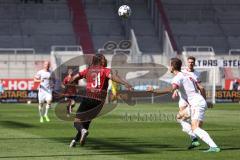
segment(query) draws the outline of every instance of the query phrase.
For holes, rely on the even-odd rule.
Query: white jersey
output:
[[[195,70],[192,72],[187,69],[182,70],[183,73],[185,73],[189,74],[196,79],[197,83],[200,83],[201,81],[200,73],[201,75],[201,73]]]
[[[39,88],[39,91],[43,91],[51,93],[52,89],[51,80],[51,71],[40,70],[40,72],[39,70],[35,76],[37,78],[41,80]]]
[[[205,99],[203,98],[201,94],[199,94],[196,84],[197,80],[196,77],[194,77],[187,73],[180,72],[173,78],[172,83],[178,86],[178,90],[180,97],[190,105],[192,106],[196,106],[197,105],[201,102],[206,103]],[[201,106],[203,106],[202,104]]]

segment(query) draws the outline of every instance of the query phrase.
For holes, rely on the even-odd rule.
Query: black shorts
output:
[[[82,120],[86,120],[87,121],[92,119],[96,117],[97,115],[101,110],[104,102],[94,99],[88,98],[83,98],[81,103],[78,109],[77,108],[76,118],[78,118]]]

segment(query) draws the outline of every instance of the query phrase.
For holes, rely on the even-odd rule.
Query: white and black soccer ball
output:
[[[123,5],[119,7],[118,11],[118,15],[121,17],[125,18],[129,18],[131,15],[131,8],[127,5]]]

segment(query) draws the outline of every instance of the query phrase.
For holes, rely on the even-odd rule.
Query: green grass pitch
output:
[[[208,149],[207,145],[202,142],[199,148],[192,150],[187,150],[190,141],[188,136],[182,132],[180,126],[174,121],[174,116],[177,111],[176,104],[139,104],[133,107],[122,105],[110,113],[102,117],[95,119],[91,126],[87,144],[83,147],[69,148],[68,146],[73,136],[76,132],[71,122],[67,122],[57,119],[52,109],[50,113],[51,122],[40,124],[39,121],[37,105],[35,104],[30,105],[24,104],[0,104],[0,159],[55,159],[79,159],[83,160],[87,159],[96,160],[102,159],[107,160],[120,160],[127,159],[132,160],[151,159],[155,160],[159,159],[166,160],[188,160],[186,159],[197,160],[201,159],[208,160],[237,160],[240,156],[240,104],[218,104],[214,108],[207,111],[205,123],[204,127],[223,150],[219,153],[202,153],[203,150]]]

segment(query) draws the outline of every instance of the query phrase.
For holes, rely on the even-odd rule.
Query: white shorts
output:
[[[206,108],[198,107],[191,107],[191,120],[195,120],[204,121],[205,117],[205,114]]]
[[[52,101],[52,93],[51,92],[39,91],[38,93],[38,97],[39,103],[43,103],[47,101]]]
[[[202,96],[195,96],[194,98],[190,99],[189,98],[189,102],[191,105],[191,120],[196,120],[203,121],[205,117],[205,112],[207,108],[207,104],[205,100]]]
[[[180,98],[179,100],[179,104],[178,102],[179,105],[179,108],[185,107],[189,105],[184,99]]]

